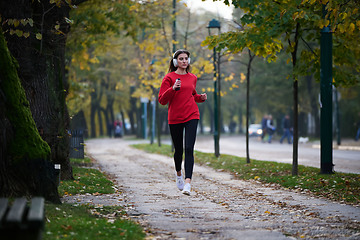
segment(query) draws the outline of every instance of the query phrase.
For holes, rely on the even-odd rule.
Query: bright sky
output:
[[[231,19],[232,15],[233,7],[225,5],[222,0],[214,2],[212,1],[214,0],[208,0],[204,1],[200,0],[184,0],[181,2],[185,2],[189,8],[193,11],[202,9],[213,12],[220,15],[222,17],[227,19]]]

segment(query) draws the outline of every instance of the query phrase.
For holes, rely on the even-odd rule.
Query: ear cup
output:
[[[177,59],[173,59],[173,63],[175,67],[178,67],[178,64]],[[191,62],[191,58],[188,58],[188,64],[192,63]]]

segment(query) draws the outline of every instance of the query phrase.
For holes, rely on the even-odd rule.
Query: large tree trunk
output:
[[[29,197],[36,196],[43,196],[47,200],[57,203],[60,203],[57,189],[54,165],[50,162],[50,147],[40,136],[31,113],[28,100],[26,98],[25,92],[17,75],[16,62],[11,56],[7,48],[3,33],[0,27],[0,106],[2,110],[0,116],[0,197],[12,197],[25,196]]]
[[[72,179],[72,170],[69,160],[69,138],[67,130],[69,126],[69,118],[65,101],[68,87],[65,78],[65,55],[64,57],[66,39],[65,35],[69,30],[69,26],[65,21],[65,17],[68,17],[70,9],[68,6],[57,7],[47,1],[37,2],[39,1],[15,0],[2,0],[0,4],[0,9],[3,20],[10,19],[33,19],[34,23],[33,27],[29,25],[24,26],[20,24],[17,29],[32,33],[28,38],[10,35],[8,30],[14,26],[3,25],[7,31],[5,35],[8,45],[10,51],[17,60],[19,64],[19,77],[24,88],[37,128],[41,130],[43,139],[48,143],[51,148],[51,160],[55,163],[61,164],[61,175],[62,179]],[[59,24],[59,29],[63,34],[55,34],[55,26]],[[42,40],[35,39],[36,33],[42,33]]]

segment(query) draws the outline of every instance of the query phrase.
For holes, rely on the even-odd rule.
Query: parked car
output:
[[[251,136],[260,136],[262,135],[262,131],[261,124],[250,124],[249,127],[248,132],[250,137]]]

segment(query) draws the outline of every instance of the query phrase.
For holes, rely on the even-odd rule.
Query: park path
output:
[[[208,167],[195,165],[191,196],[183,195],[175,186],[173,160],[165,156],[154,154],[149,154],[128,146],[133,142],[120,139],[94,139],[86,141],[86,153],[97,162],[102,170],[111,176],[120,191],[116,194],[96,196],[89,195],[68,197],[62,200],[68,202],[102,204],[106,205],[127,204],[129,216],[142,224],[146,230],[148,239],[275,239],[360,239],[360,208],[331,202],[313,197],[305,193],[290,191],[273,186],[261,184],[257,182],[237,180],[230,174],[223,172],[216,171]]]

